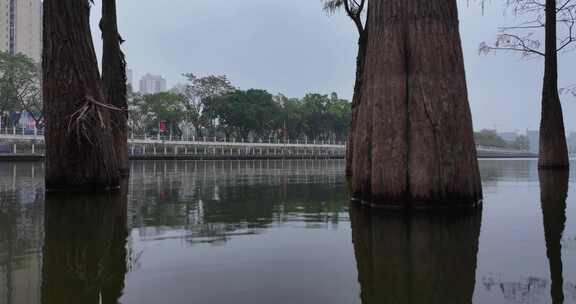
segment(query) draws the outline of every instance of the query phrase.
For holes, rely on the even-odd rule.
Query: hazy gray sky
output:
[[[135,84],[144,73],[162,74],[171,86],[183,82],[182,73],[191,72],[199,75],[226,74],[237,87],[244,89],[260,88],[298,98],[309,92],[329,93],[333,91],[346,98],[351,98],[353,88],[357,37],[354,27],[344,15],[326,16],[319,0],[118,0],[120,30],[126,40],[124,48],[129,66],[134,72]],[[483,41],[493,42],[500,26],[514,24],[514,17],[503,13],[502,0],[492,0],[483,14],[479,5],[468,5],[466,0],[459,0],[462,37],[470,99],[475,129],[490,128],[513,131],[537,128],[539,123],[541,85],[543,62],[542,58],[522,59],[517,54],[507,53],[478,55],[478,44]],[[560,85],[576,84],[576,76],[572,71],[576,69],[575,53],[567,53],[560,56]],[[576,98],[563,96],[563,103],[567,130],[576,130]],[[92,18],[94,39],[97,50],[101,48],[100,34],[97,25],[100,13],[100,1],[96,0]]]

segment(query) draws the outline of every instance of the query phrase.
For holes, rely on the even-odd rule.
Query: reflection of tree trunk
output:
[[[544,170],[539,172],[541,192],[541,204],[543,215],[544,228],[546,244],[546,251],[549,262],[552,284],[551,289],[552,303],[556,304],[564,302],[563,285],[563,280],[562,249],[561,242],[566,220],[566,203],[569,180],[569,173],[567,170],[557,171],[552,171]]]
[[[43,75],[43,93],[46,130],[45,134],[46,148],[46,189],[71,188],[105,188],[118,185],[118,168],[112,139],[110,113],[106,106],[90,31],[89,14],[89,0],[45,0],[43,4],[44,18],[44,38],[42,67]]]
[[[557,17],[556,4],[556,0],[546,0],[546,22],[545,29],[546,33],[545,42],[545,67],[542,97],[542,107],[540,131],[540,143],[539,166],[546,168],[566,168],[569,166],[567,145],[566,141],[562,110],[558,91],[557,56],[557,28],[556,21]]]
[[[85,196],[69,194],[56,195],[52,194],[46,197],[45,218],[45,237],[43,257],[42,299],[44,304],[91,303],[112,303],[117,303],[122,293],[124,278],[127,270],[126,261],[127,216],[126,212],[127,194],[126,186],[119,192],[94,196]]]
[[[16,225],[17,225],[14,214],[10,214],[12,215],[8,215],[3,224],[6,225],[6,235],[4,236],[4,240],[0,239],[0,241],[4,241],[7,243],[5,271],[6,277],[5,276],[6,294],[7,304],[13,303],[13,284],[14,286],[13,277],[14,273],[13,264],[16,262],[14,258],[14,241],[16,234]]]
[[[112,115],[113,125],[114,145],[119,162],[120,172],[123,175],[129,175],[128,142],[128,128],[127,124],[128,118],[127,90],[126,67],[125,57],[121,49],[121,45],[122,39],[118,31],[116,5],[116,0],[104,0],[102,3],[102,17],[100,25],[103,37],[103,41],[102,76],[108,103],[121,110],[115,110]]]
[[[421,304],[430,303],[471,303],[475,285],[476,268],[481,219],[481,210],[475,210],[470,214],[419,214],[409,217],[399,214],[377,214],[354,204],[350,209],[353,240],[361,289],[362,304],[391,303]]]
[[[356,197],[376,204],[435,204],[439,202],[450,204],[477,204],[482,194],[466,86],[464,66],[459,34],[456,0],[389,0],[370,2],[367,23],[368,37],[361,100],[357,105],[354,135],[351,189]]]

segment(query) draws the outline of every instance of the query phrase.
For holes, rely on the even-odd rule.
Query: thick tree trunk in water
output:
[[[365,30],[359,34],[358,47],[358,53],[356,61],[356,77],[354,89],[354,93],[352,103],[352,110],[351,108],[352,115],[346,150],[346,176],[352,176],[354,141],[354,136],[356,125],[358,104],[360,103],[362,90],[365,61],[367,42],[367,31]]]
[[[544,168],[569,168],[569,162],[562,110],[558,90],[557,77],[557,59],[556,0],[546,0],[546,14],[545,63],[545,67],[542,98],[542,107],[540,131],[539,167]]]
[[[128,119],[127,90],[126,67],[125,57],[121,49],[122,38],[119,33],[117,23],[116,0],[103,0],[102,5],[102,19],[100,25],[103,37],[103,41],[102,76],[105,90],[105,94],[109,104],[120,110],[115,110],[112,115],[113,127],[114,145],[119,162],[119,166],[121,175],[129,175],[128,142],[128,127],[127,123]]]
[[[459,33],[456,0],[383,0],[370,2],[367,25],[368,37],[361,100],[359,104],[354,135],[351,188],[355,197],[382,206],[398,205],[405,207],[450,205],[475,205],[482,199],[482,193],[465,78],[464,64]]]
[[[64,189],[79,190],[115,187],[118,185],[118,168],[112,141],[109,110],[106,106],[104,97],[90,30],[89,17],[89,0],[44,0],[44,22],[43,75],[43,94],[46,123],[46,190]]]

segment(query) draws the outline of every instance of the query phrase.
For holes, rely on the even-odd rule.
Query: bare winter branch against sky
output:
[[[336,92],[346,98],[351,99],[354,82],[357,30],[342,10],[332,15],[325,12],[321,1],[304,0],[282,1],[254,0],[235,1],[225,0],[173,0],[162,4],[154,0],[126,0],[118,2],[120,32],[128,39],[124,45],[129,67],[134,71],[135,81],[147,73],[162,74],[168,79],[169,87],[185,81],[181,73],[226,75],[239,88],[265,88],[274,93],[282,93],[292,96],[302,96],[308,92]],[[486,1],[483,8],[479,1],[459,0],[460,20],[468,84],[475,129],[492,128],[521,131],[538,128],[543,59],[538,56],[523,58],[514,53],[501,53],[482,56],[478,53],[480,42],[495,43],[503,27],[520,25],[525,20],[506,6],[506,1]],[[559,87],[572,86],[576,80],[570,74],[576,67],[575,52],[563,52],[559,57]],[[576,98],[562,95],[567,130],[576,130],[576,120],[570,119],[576,115]],[[100,7],[94,7],[92,20],[96,49],[100,49],[101,41],[97,25]],[[160,22],[143,22],[143,20],[163,20]]]

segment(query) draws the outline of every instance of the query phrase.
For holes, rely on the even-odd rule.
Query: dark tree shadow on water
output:
[[[563,284],[564,286],[562,255],[562,237],[564,232],[566,220],[566,202],[569,184],[569,171],[565,170],[541,170],[539,174],[541,193],[541,206],[542,210],[546,245],[546,253],[549,263],[551,282],[551,296],[553,304],[564,303],[564,297]]]
[[[128,236],[127,223],[127,187],[123,186],[121,190],[113,193],[93,195],[67,194],[50,194],[46,196],[45,219],[45,241],[43,254],[42,304],[91,303],[118,304],[124,288],[124,281],[127,270],[126,257],[127,253],[126,242]]]
[[[475,286],[475,278],[482,209],[461,213],[426,213],[406,215],[395,213],[382,213],[355,205],[351,205],[350,210],[352,234],[361,288],[362,304],[394,303],[413,304],[440,303],[471,303]]]

